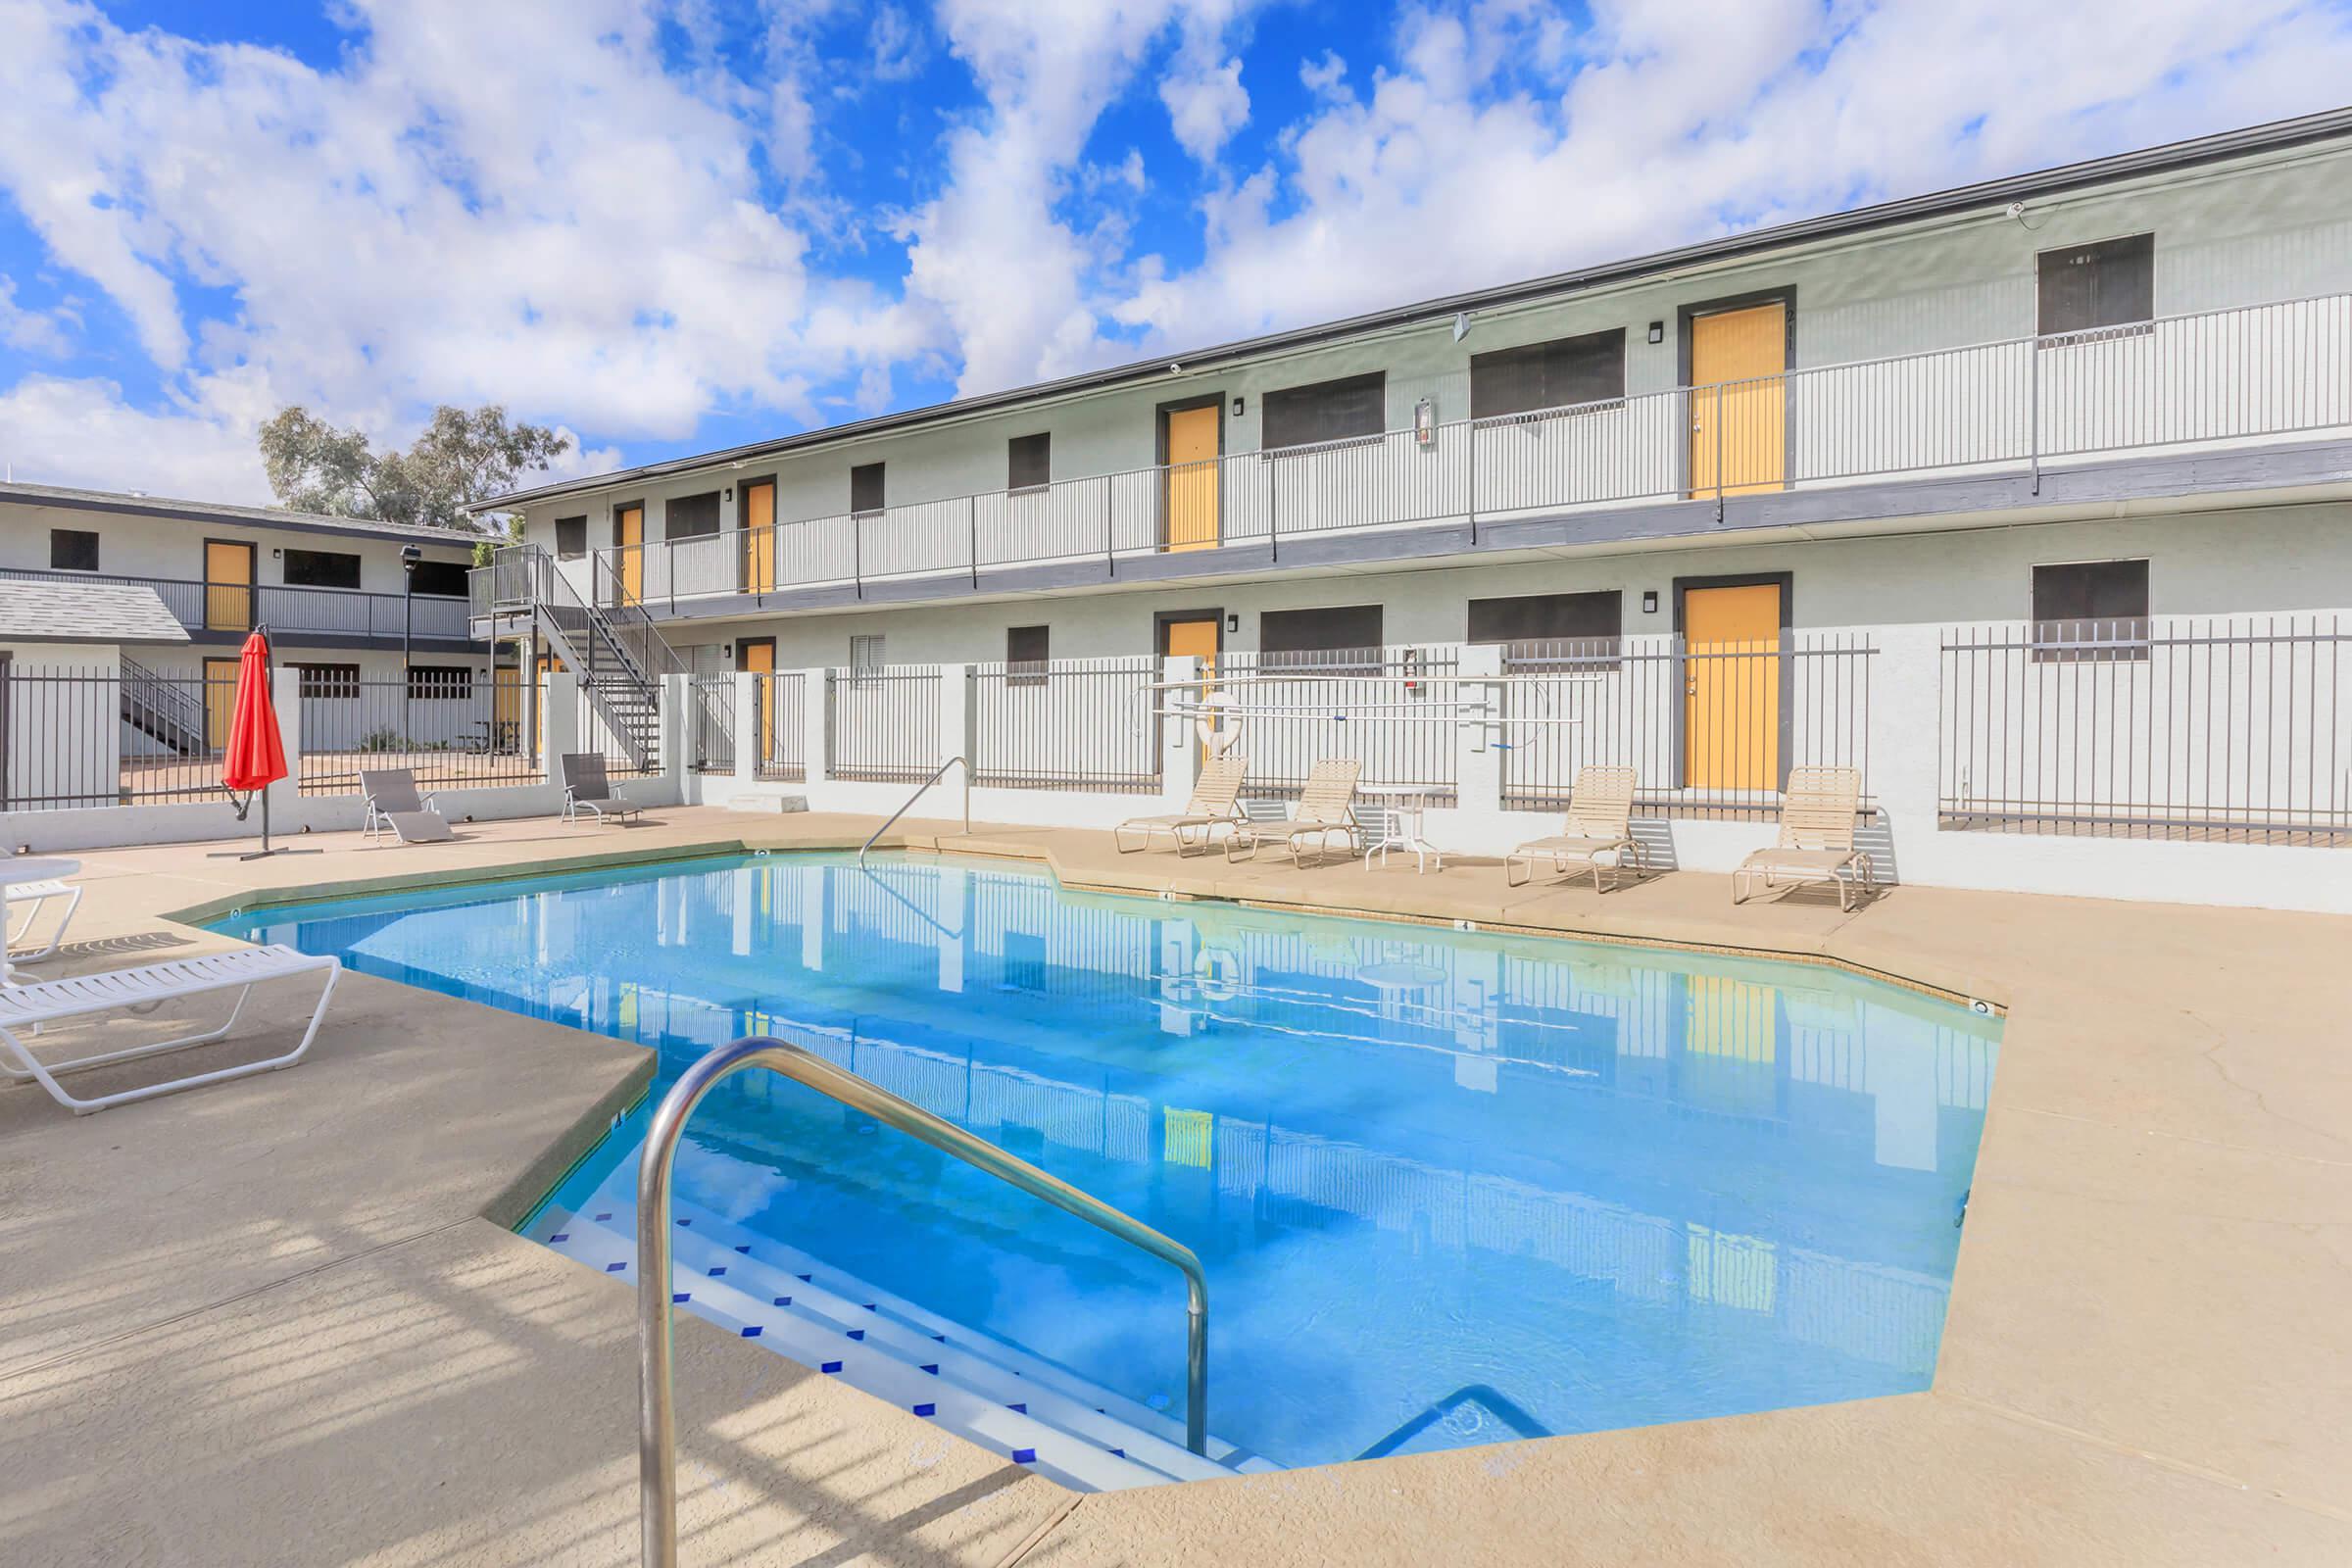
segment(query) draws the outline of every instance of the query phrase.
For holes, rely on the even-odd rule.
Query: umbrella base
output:
[[[279,856],[314,855],[324,853],[318,849],[301,849],[273,847],[248,852],[210,852],[206,858],[231,858],[244,861]]]

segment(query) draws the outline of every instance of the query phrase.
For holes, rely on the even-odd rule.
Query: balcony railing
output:
[[[464,598],[432,595],[407,596],[367,591],[115,575],[33,568],[0,568],[0,580],[121,585],[151,588],[180,624],[190,632],[243,633],[258,624],[282,637],[320,636],[361,638],[398,644],[403,636],[404,616],[416,641],[472,641],[467,604]]]
[[[2352,428],[2352,294],[2175,317],[2092,332],[2034,337],[1799,369],[1755,380],[1671,390],[1195,463],[1138,469],[602,551],[591,566],[600,592],[623,593],[660,615],[685,600],[963,576],[1014,566],[1099,562],[1108,577],[1134,559],[1219,545],[1282,549],[1301,539],[1422,526],[1479,527],[1583,508],[1655,505],[1904,477],[2039,473],[2045,462],[2223,446]]]

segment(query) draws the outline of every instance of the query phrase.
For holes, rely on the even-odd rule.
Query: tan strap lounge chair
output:
[[[1775,847],[1750,854],[1734,874],[1733,894],[1736,905],[1750,896],[1759,877],[1768,891],[1787,885],[1829,882],[1838,887],[1841,912],[1850,910],[1854,891],[1876,891],[1871,858],[1854,844],[1862,781],[1858,770],[1848,767],[1792,768],[1784,792],[1778,839]]]
[[[1307,865],[1301,852],[1304,843],[1312,840],[1317,855],[1313,864],[1321,864],[1333,834],[1343,834],[1348,856],[1359,852],[1362,832],[1353,810],[1353,799],[1362,764],[1358,760],[1324,760],[1313,764],[1294,815],[1287,820],[1242,824],[1226,841],[1227,860],[1252,857],[1259,843],[1281,843],[1290,851],[1295,865]],[[1237,856],[1237,848],[1247,845],[1247,855]]]
[[[1516,887],[1532,882],[1541,862],[1548,862],[1550,874],[1565,874],[1580,868],[1590,868],[1596,892],[1604,891],[1601,876],[1604,864],[1610,871],[1609,889],[1616,885],[1616,873],[1631,859],[1646,874],[1646,853],[1631,831],[1630,821],[1637,785],[1637,770],[1631,767],[1586,766],[1578,772],[1560,834],[1525,843],[1505,858],[1506,884]]]
[[[361,770],[359,783],[366,800],[363,833],[372,840],[388,826],[403,843],[450,842],[454,836],[439,809],[436,797],[430,793],[420,796],[412,769]]]
[[[1137,853],[1149,847],[1154,834],[1169,835],[1180,856],[1207,852],[1216,827],[1237,828],[1246,820],[1238,799],[1247,774],[1247,760],[1229,755],[1203,763],[1184,812],[1131,818],[1114,827],[1114,846],[1120,854]],[[1126,842],[1129,834],[1136,835],[1135,843]]]

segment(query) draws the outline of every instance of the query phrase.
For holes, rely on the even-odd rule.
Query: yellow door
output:
[[[224,751],[231,723],[240,665],[239,661],[231,659],[206,659],[203,662],[204,706],[206,744],[209,751],[219,753]]]
[[[773,755],[773,741],[775,694],[774,681],[760,684],[757,703],[758,744],[756,763],[762,763]],[[775,651],[772,639],[739,639],[737,643],[738,670],[745,672],[772,675],[775,668]]]
[[[635,602],[643,597],[643,538],[644,509],[640,503],[617,508],[614,513],[615,543],[618,556],[618,583],[624,602]]]
[[[1173,551],[1212,548],[1219,544],[1219,403],[1164,415],[1166,459],[1164,511],[1166,549]]]
[[[1781,585],[1763,584],[1688,589],[1683,604],[1686,646],[1686,784],[1695,788],[1768,790],[1777,789],[1780,688]]]
[[[217,541],[205,542],[205,625],[212,630],[250,631],[253,625],[254,572],[254,548],[251,544]]]
[[[771,480],[743,485],[741,514],[744,531],[744,590],[755,594],[775,589],[775,487]]]
[[[498,755],[508,755],[518,751],[521,691],[520,687],[521,673],[518,668],[494,667],[492,674],[493,686],[493,717],[492,752]]]
[[[1219,619],[1211,616],[1199,619],[1163,622],[1162,631],[1162,657],[1194,657],[1200,661],[1200,674],[1203,680],[1214,678],[1219,645]],[[1203,686],[1185,694],[1196,699],[1205,698],[1210,688]],[[1204,744],[1202,748],[1202,760],[1208,760],[1209,753]]]
[[[1691,321],[1691,403],[1690,487],[1693,494],[1713,494],[1719,483],[1726,494],[1782,488],[1786,470],[1786,425],[1787,316],[1785,303],[1774,303],[1698,317]]]

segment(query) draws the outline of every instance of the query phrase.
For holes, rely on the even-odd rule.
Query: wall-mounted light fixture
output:
[[[1239,417],[1245,414],[1246,399],[1241,396],[1237,396],[1232,399],[1231,406],[1232,416]]]
[[[1659,344],[1663,342],[1664,336],[1664,324],[1662,320],[1654,320],[1647,324],[1646,341],[1651,344]]]
[[[1459,343],[1469,334],[1471,327],[1471,314],[1467,312],[1458,312],[1453,319],[1452,326],[1452,341]]]
[[[723,491],[723,499],[729,503],[734,501],[732,486]]]
[[[271,555],[273,560],[282,559],[282,548],[272,548]]]
[[[1226,618],[1226,628],[1229,633],[1238,633],[1240,628],[1240,617],[1238,613],[1229,613]]]
[[[1642,612],[1646,614],[1654,614],[1658,612],[1659,598],[1657,591],[1643,591],[1642,598]]]

